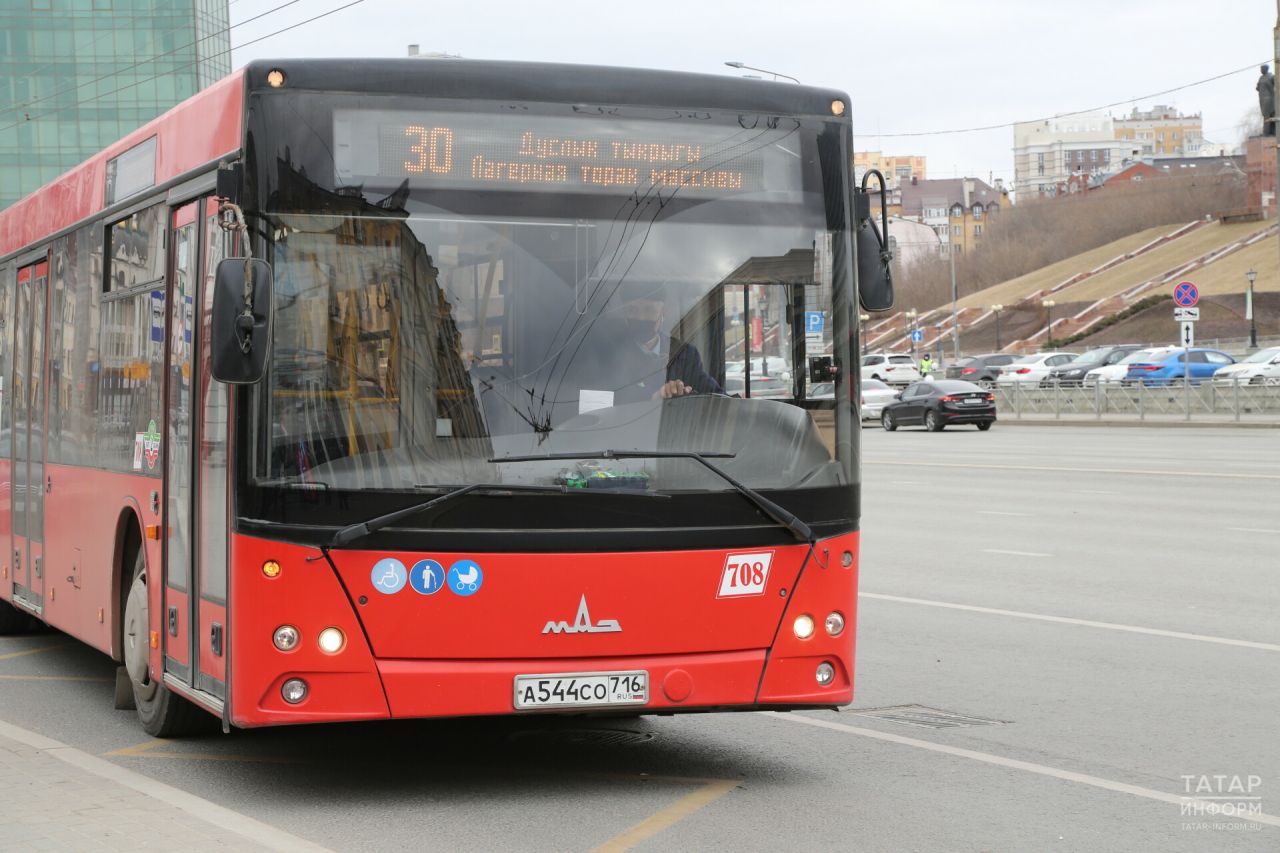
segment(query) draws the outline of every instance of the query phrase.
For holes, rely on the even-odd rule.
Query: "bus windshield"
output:
[[[666,459],[541,459],[504,463],[503,458],[600,453],[607,450],[716,452],[718,467],[752,488],[785,489],[844,485],[854,480],[852,454],[833,435],[856,422],[833,415],[821,431],[810,411],[790,403],[808,388],[808,355],[826,355],[848,365],[848,335],[835,335],[831,319],[806,335],[803,316],[833,314],[833,281],[846,274],[847,236],[829,228],[816,140],[822,123],[794,118],[661,114],[540,106],[541,115],[501,115],[364,97],[300,95],[333,157],[321,167],[280,157],[267,209],[276,286],[273,357],[260,408],[254,466],[258,484],[358,490],[398,490],[477,483],[603,485],[647,491],[724,490],[730,486],[694,462]],[[765,393],[753,367],[750,391],[725,379],[731,365],[764,355],[768,384],[785,386],[787,394]],[[847,407],[846,382],[836,382],[837,399],[810,405]],[[316,148],[305,139],[294,139],[292,152]]]

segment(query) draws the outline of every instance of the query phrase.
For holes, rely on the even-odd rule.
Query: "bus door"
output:
[[[41,261],[18,270],[15,290],[13,375],[10,383],[12,468],[11,485],[13,601],[37,613],[43,612],[44,570],[42,559],[44,494],[46,489],[45,454],[45,407],[44,378],[47,308],[48,261]]]
[[[164,606],[170,628],[166,643],[166,673],[192,689],[197,686],[204,635],[208,629],[201,619],[198,570],[194,547],[194,509],[195,505],[193,443],[196,438],[194,349],[197,342],[194,320],[199,279],[200,202],[192,202],[171,211],[166,304],[168,311],[165,336],[164,475]]]

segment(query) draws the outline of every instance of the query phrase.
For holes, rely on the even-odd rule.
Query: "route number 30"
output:
[[[770,566],[774,552],[769,551],[728,555],[723,571],[717,598],[763,595],[766,588]]]

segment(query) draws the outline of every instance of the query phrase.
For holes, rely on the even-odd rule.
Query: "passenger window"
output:
[[[1207,357],[1206,353],[1202,352],[1194,352],[1190,354],[1190,363],[1207,363],[1209,359]]]
[[[161,204],[136,212],[129,217],[113,224],[107,230],[107,254],[109,266],[104,287],[105,292],[119,292],[151,283],[159,283],[164,274],[165,205]]]

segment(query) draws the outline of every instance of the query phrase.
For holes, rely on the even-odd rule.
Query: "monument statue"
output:
[[[1256,85],[1263,122],[1262,136],[1276,137],[1276,83],[1275,76],[1271,73],[1268,65],[1264,64],[1261,68],[1261,74]]]

